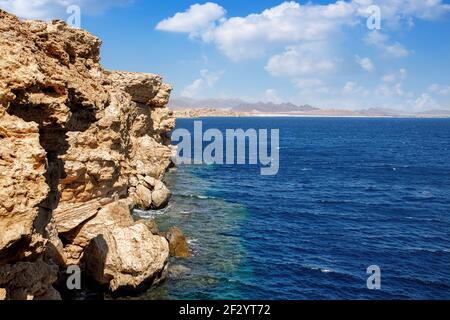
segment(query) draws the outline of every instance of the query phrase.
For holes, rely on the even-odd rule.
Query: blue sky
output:
[[[431,109],[450,109],[450,2],[438,0],[389,0],[306,1],[288,2],[267,0],[221,1],[201,2],[197,1],[93,0],[0,0],[0,7],[26,18],[68,18],[65,8],[70,4],[80,5],[82,27],[103,39],[102,62],[105,68],[122,70],[157,73],[174,86],[174,95],[198,98],[240,98],[253,101],[293,102],[299,104],[311,104],[319,107],[357,109],[373,107],[395,108],[411,111],[423,111]],[[374,22],[377,13],[372,5],[380,9],[381,29],[368,29],[367,20]]]

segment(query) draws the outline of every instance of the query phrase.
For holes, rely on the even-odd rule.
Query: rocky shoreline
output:
[[[169,132],[175,127],[175,116],[167,107],[171,89],[158,75],[103,70],[100,64],[100,40],[83,30],[70,28],[65,22],[21,21],[12,15],[0,10],[0,300],[9,299],[61,299],[61,292],[56,289],[67,276],[68,266],[78,266],[86,278],[110,292],[131,291],[154,285],[166,278],[169,254],[179,252],[188,257],[187,248],[178,242],[186,241],[178,229],[160,235],[150,221],[134,221],[131,214],[133,208],[158,209],[167,205],[171,194],[163,182],[164,175],[172,165],[173,150],[170,145]]]

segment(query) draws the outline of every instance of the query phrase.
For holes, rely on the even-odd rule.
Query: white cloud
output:
[[[187,11],[177,13],[172,17],[166,19],[158,23],[156,27],[157,30],[173,32],[188,33],[191,37],[198,36],[200,32],[204,32],[209,29],[215,27],[216,21],[225,16],[226,12],[224,8],[215,3],[208,2],[204,4],[193,4]]]
[[[429,86],[428,91],[442,95],[449,95],[450,93],[450,85],[433,84]]]
[[[266,59],[265,68],[270,75],[280,77],[287,77],[297,89],[298,95],[309,94],[300,98],[323,101],[328,97],[335,102],[340,99],[347,102],[355,95],[368,97],[366,105],[386,106],[388,101],[395,105],[404,104],[405,99],[412,99],[412,94],[403,88],[403,80],[408,76],[405,69],[383,77],[383,81],[373,93],[351,80],[343,87],[331,77],[345,71],[345,60],[340,55],[347,51],[339,48],[342,43],[342,34],[347,33],[353,28],[365,29],[368,6],[375,4],[381,7],[383,32],[377,31],[368,31],[364,41],[368,45],[377,49],[381,56],[398,58],[407,57],[413,52],[397,41],[394,32],[401,28],[412,28],[416,20],[436,20],[450,12],[450,6],[441,0],[348,0],[325,4],[316,4],[311,1],[294,2],[288,1],[262,11],[243,16],[227,16],[224,8],[218,5],[214,6],[217,10],[215,14],[206,14],[200,19],[188,19],[189,15],[179,16],[192,11],[192,7],[159,23],[156,29],[186,33],[190,37],[213,45],[230,60],[237,61],[248,59]],[[373,72],[379,68],[374,63],[372,56],[356,57],[356,61],[364,71]],[[203,77],[189,89],[207,86]],[[277,92],[267,91],[266,96]]]
[[[396,81],[397,77],[397,74],[395,73],[391,73],[387,74],[382,77],[382,81],[387,83],[391,83]]]
[[[357,87],[357,83],[350,81],[346,83],[343,90],[344,90],[344,93],[350,93],[354,91]]]
[[[399,75],[401,80],[407,79],[406,78],[408,74],[406,69],[402,68],[399,71]]]
[[[308,78],[306,79],[294,79],[293,81],[295,85],[299,88],[303,89],[310,88],[315,88],[321,86],[322,86],[323,82],[321,80],[312,78]]]
[[[417,99],[410,102],[410,104],[414,111],[419,112],[417,111],[422,111],[434,109],[438,109],[441,107],[440,106],[433,97],[426,93],[423,93],[422,95],[417,98]]]
[[[362,96],[367,96],[369,93],[369,91],[364,88],[357,83],[353,81],[348,81],[344,86],[342,92],[344,95],[348,94],[352,94],[352,95],[357,94],[364,95]]]
[[[225,20],[214,29],[206,31],[203,36],[204,41],[214,43],[225,55],[234,60],[259,57],[265,54],[272,47],[296,44],[305,41],[314,41],[325,40],[332,34],[339,32],[341,25],[350,24],[353,20],[354,4],[341,1],[327,5],[301,5],[295,2],[286,2],[257,14],[252,14],[245,17],[233,17]]]
[[[381,78],[383,82],[388,83],[392,83],[398,81],[402,81],[406,79],[407,77],[407,70],[403,68],[400,68],[398,72],[394,72],[386,74]]]
[[[213,87],[220,79],[224,72],[225,71],[211,72],[206,69],[200,70],[200,78],[196,79],[189,85],[185,87],[181,93],[181,97],[187,97],[192,98],[200,96],[202,92],[208,89]]]
[[[185,87],[181,93],[181,96],[184,97],[192,98],[197,96],[202,89],[204,88],[205,84],[205,83],[204,79],[200,78],[195,80],[194,81],[194,82],[189,85]]]
[[[390,37],[386,34],[384,34],[378,31],[373,31],[368,33],[364,39],[365,43],[368,45],[378,49],[386,56],[390,57],[399,58],[406,57],[410,55],[410,51],[401,44],[397,42],[393,43],[390,43]]]
[[[371,72],[375,70],[375,67],[371,59],[367,57],[363,58],[362,58],[357,55],[355,58],[357,63],[366,71],[369,72]]]
[[[354,26],[361,22],[368,16],[367,9],[370,5],[375,4],[381,7],[383,21],[388,21],[390,25],[394,25],[406,23],[410,26],[414,19],[437,19],[450,11],[450,5],[443,4],[441,0],[380,0],[376,1],[368,0],[353,0],[351,1],[339,1],[324,5],[308,3],[302,4],[292,1],[287,1],[258,13],[253,13],[243,17],[225,17],[225,9],[218,5],[210,2],[204,5],[196,4],[192,6],[186,11],[177,13],[173,17],[163,20],[157,25],[157,29],[175,32],[187,33],[192,37],[197,37],[208,43],[214,43],[220,51],[233,60],[261,57],[275,47],[293,46],[304,42],[329,40],[344,30],[344,26]],[[400,43],[389,43],[385,40],[376,42],[388,55],[400,57],[410,54]]]
[[[284,53],[276,55],[270,58],[265,68],[272,76],[284,76],[296,78],[304,76],[322,74],[327,74],[335,70],[336,66],[335,60],[327,55],[326,43],[312,42],[301,45],[290,47],[288,47]]]
[[[374,4],[380,7],[382,15],[382,23],[387,25],[387,27],[394,28],[399,28],[403,25],[410,27],[414,25],[414,19],[429,20],[433,20],[438,19],[450,12],[450,5],[445,3],[441,0],[364,0],[357,1],[353,1],[361,4],[360,13],[364,15],[364,9],[373,4]]]
[[[278,94],[278,92],[274,89],[267,89],[265,92],[265,101],[275,103],[280,103],[283,101]]]
[[[411,94],[409,93],[405,93],[402,83],[397,83],[392,85],[384,84],[379,85],[376,89],[376,94],[386,97],[401,97],[408,96]]]
[[[113,6],[130,4],[134,0],[105,0],[101,1],[89,0],[0,0],[0,8],[6,11],[25,19],[40,19],[44,20],[55,19],[64,19],[68,18],[69,14],[67,14],[66,9],[71,5],[76,5],[80,6],[82,14],[99,14]]]

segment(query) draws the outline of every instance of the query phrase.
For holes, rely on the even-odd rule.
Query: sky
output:
[[[327,108],[349,109],[386,108],[415,112],[439,109],[450,109],[450,2],[446,0],[373,0],[317,1],[229,0],[204,2],[184,0],[153,1],[138,0],[0,0],[0,7],[25,19],[69,19],[72,13],[66,10],[72,4],[80,7],[82,27],[102,39],[102,64],[107,69],[157,73],[174,86],[173,96],[196,98],[239,98],[252,102],[260,101],[280,103],[289,102]]]

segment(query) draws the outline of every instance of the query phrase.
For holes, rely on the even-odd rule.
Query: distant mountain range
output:
[[[172,98],[169,103],[169,107],[175,110],[188,109],[200,109],[211,108],[221,110],[228,110],[238,112],[252,112],[271,113],[311,112],[320,109],[307,105],[300,106],[290,103],[282,103],[278,104],[270,102],[264,102],[250,103],[240,99],[207,99],[199,100],[188,98]]]
[[[244,115],[253,114],[276,114],[318,116],[344,116],[369,117],[450,117],[450,110],[432,110],[420,112],[410,112],[384,108],[371,108],[363,110],[322,109],[308,105],[296,105],[292,103],[284,103],[262,102],[251,103],[240,99],[203,99],[181,98],[177,97],[171,99],[168,106],[175,111],[192,111],[196,114],[195,110],[203,110],[200,114],[203,112],[207,115],[217,114],[221,115],[228,114],[240,114]]]

